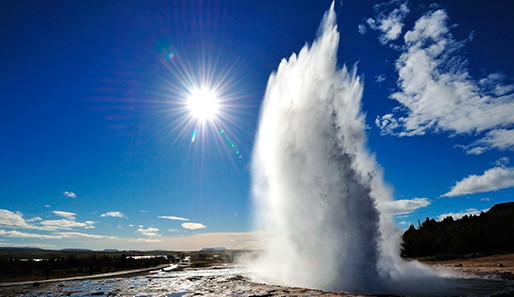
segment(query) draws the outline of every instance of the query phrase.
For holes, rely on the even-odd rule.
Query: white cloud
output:
[[[55,215],[63,217],[68,219],[73,220],[75,219],[76,214],[74,213],[63,211],[53,211],[53,212]]]
[[[73,198],[77,198],[77,195],[75,193],[67,191],[64,191],[63,194],[68,197]]]
[[[199,229],[206,228],[206,226],[200,223],[182,223],[181,226],[185,229],[194,230]]]
[[[150,237],[156,237],[160,236],[157,232],[160,230],[157,228],[150,227],[146,229],[144,229],[141,227],[135,232],[138,232],[142,234],[143,235]]]
[[[178,232],[181,230],[175,229],[168,229],[169,232]]]
[[[451,197],[469,194],[488,192],[507,188],[514,187],[514,168],[499,167],[495,167],[484,172],[484,174],[479,176],[475,175],[470,175],[457,183],[450,191],[441,197]]]
[[[26,238],[47,239],[61,239],[62,237],[63,236],[53,235],[48,235],[31,233],[27,233],[14,230],[10,231],[2,230],[0,228],[0,236],[10,237],[17,238]]]
[[[438,220],[442,220],[447,217],[453,217],[454,220],[459,219],[465,216],[466,215],[480,215],[481,212],[486,212],[490,209],[484,209],[480,211],[474,208],[471,208],[461,212],[444,214],[438,216]]]
[[[359,24],[358,27],[358,32],[362,35],[364,35],[365,34],[367,30],[365,25],[361,24]]]
[[[394,9],[386,16],[387,11],[385,10],[378,13],[375,19],[371,18],[367,20],[368,25],[374,30],[377,30],[383,32],[379,39],[382,44],[395,40],[399,37],[402,31],[403,25],[404,27],[403,21],[405,17],[410,11],[407,5],[407,0],[398,6],[400,7]],[[402,1],[390,1],[392,2],[376,5],[374,9],[379,10],[391,4],[399,3]],[[360,26],[359,31],[360,33]]]
[[[74,228],[75,227],[81,227],[87,229],[89,229],[96,228],[92,225],[96,222],[90,221],[82,222],[78,222],[74,220],[66,219],[62,219],[58,220],[45,220],[40,222],[40,224],[46,228],[43,229],[48,230],[70,230]]]
[[[177,220],[185,221],[189,221],[189,219],[180,217],[172,216],[159,216],[158,218],[164,219]]]
[[[27,223],[20,212],[15,213],[8,210],[2,209],[0,209],[0,227],[14,228],[31,229],[43,229],[43,228],[31,225]]]
[[[495,149],[502,151],[509,150],[514,150],[514,130],[500,129],[496,129],[490,131],[486,133],[484,137],[474,142],[467,146],[462,146],[466,151],[467,154],[481,154],[488,150]]]
[[[114,217],[123,218],[127,218],[124,214],[118,211],[114,211],[116,212],[108,212],[101,215],[99,216],[102,217]]]
[[[514,85],[503,85],[505,77],[495,72],[478,81],[471,77],[466,67],[468,61],[457,54],[467,41],[455,41],[447,25],[448,16],[444,10],[440,9],[428,13],[417,20],[413,29],[405,33],[403,46],[399,47],[403,52],[395,63],[399,76],[398,83],[399,91],[390,96],[402,105],[394,109],[395,113],[406,113],[397,117],[392,114],[377,117],[375,122],[383,134],[402,136],[422,135],[428,132],[446,131],[454,135],[465,135],[486,133],[484,137],[467,146],[461,146],[470,154],[480,154],[491,149],[514,150],[514,131],[508,128],[514,125],[514,93]],[[392,39],[387,37],[387,30],[375,24],[375,28],[385,33],[380,42],[388,42]],[[379,15],[378,19],[399,19],[394,15]]]
[[[96,235],[92,234],[88,234],[77,232],[61,232],[59,233],[55,233],[57,234],[61,237],[59,238],[68,238],[66,239],[73,238],[85,238],[104,239],[117,239],[117,237],[109,236]]]
[[[411,213],[417,209],[428,206],[430,202],[428,198],[415,198],[413,199],[409,199],[392,201],[388,202],[382,204],[381,209],[383,213],[391,215],[395,215],[406,214]]]
[[[42,219],[41,217],[37,216],[35,217],[34,217],[30,219],[26,220],[26,222],[32,222],[41,221]]]
[[[481,198],[480,201],[483,201],[488,202],[492,200],[489,198]]]
[[[127,225],[130,227],[134,227],[134,225],[132,224]]]
[[[501,166],[508,165],[510,163],[510,159],[507,157],[503,157],[499,159],[495,162],[493,164],[497,166]]]

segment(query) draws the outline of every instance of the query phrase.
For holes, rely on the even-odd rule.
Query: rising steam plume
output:
[[[366,293],[377,292],[407,292],[426,283],[426,278],[436,278],[431,270],[417,263],[405,263],[399,257],[400,230],[393,225],[387,206],[392,200],[390,190],[384,186],[380,169],[366,147],[365,120],[360,108],[363,89],[361,79],[356,74],[356,68],[350,71],[345,67],[337,69],[337,52],[339,40],[333,3],[320,25],[317,40],[310,46],[306,45],[300,52],[281,62],[277,71],[270,76],[260,116],[260,122],[253,157],[253,193],[256,211],[256,228],[274,231],[276,235],[269,243],[265,253],[253,265],[254,271],[264,279],[288,285]],[[413,282],[420,279],[425,281]]]

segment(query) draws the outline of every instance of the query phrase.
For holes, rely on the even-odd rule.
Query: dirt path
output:
[[[108,278],[122,276],[138,274],[161,269],[170,266],[167,264],[163,264],[158,266],[150,268],[141,269],[124,271],[120,271],[93,275],[89,276],[80,276],[65,278],[58,278],[46,280],[33,280],[29,281],[9,282],[1,282],[0,287],[18,286],[27,285],[35,285],[49,283],[68,281],[79,280],[95,279],[104,278]]]

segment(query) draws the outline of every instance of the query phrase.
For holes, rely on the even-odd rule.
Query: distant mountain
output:
[[[215,247],[213,248],[203,248],[199,251],[225,251],[228,249],[224,247]]]
[[[117,249],[104,249],[103,252],[119,252],[119,250]]]
[[[66,249],[61,249],[61,251],[76,252],[91,252],[94,250],[89,249],[73,248],[64,248]]]
[[[490,210],[479,215],[465,216],[455,221],[452,217],[445,218],[441,221],[427,218],[424,222],[420,222],[416,228],[413,224],[403,235],[403,240],[401,253],[402,257],[418,257],[437,256],[450,258],[458,256],[488,254],[509,252],[514,252],[514,202],[495,204]]]
[[[30,251],[42,251],[44,250],[40,248],[30,247],[0,247],[0,250],[4,251],[8,250],[23,251],[23,250]]]

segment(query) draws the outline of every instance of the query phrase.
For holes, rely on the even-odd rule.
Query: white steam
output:
[[[262,107],[259,128],[253,155],[253,192],[256,210],[256,227],[261,230],[274,230],[277,235],[269,244],[264,254],[253,265],[254,271],[264,279],[288,285],[366,293],[379,292],[410,292],[428,286],[434,286],[426,279],[437,279],[432,271],[418,263],[403,262],[399,256],[399,245],[401,232],[392,222],[391,191],[383,184],[381,171],[374,158],[366,149],[365,120],[360,108],[363,86],[355,68],[349,72],[346,67],[336,69],[339,35],[335,22],[336,18],[333,5],[325,15],[313,46],[306,45],[300,52],[281,62],[277,72],[271,75]]]

